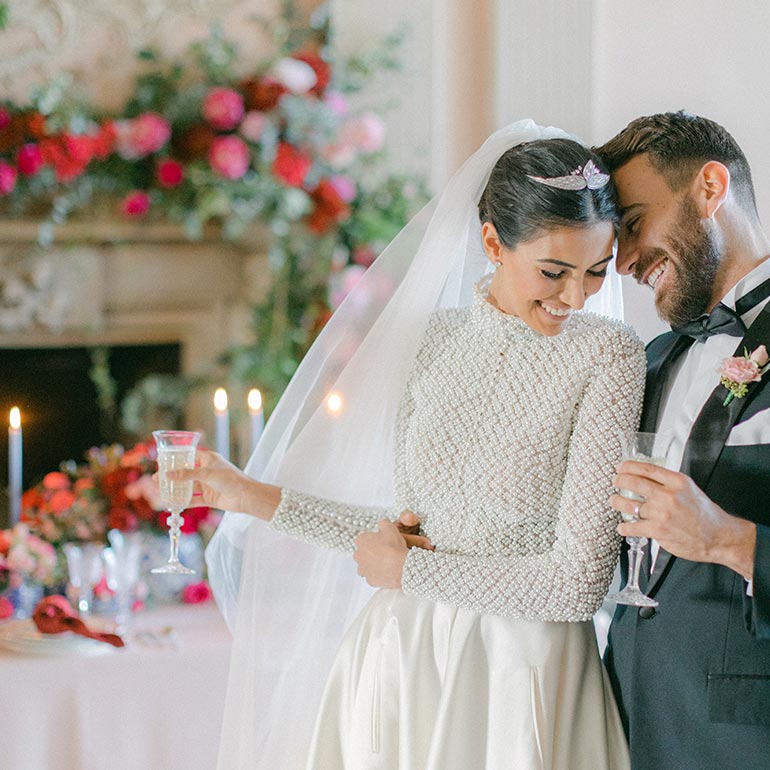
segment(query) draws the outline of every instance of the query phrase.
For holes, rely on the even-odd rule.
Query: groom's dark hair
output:
[[[716,122],[684,111],[678,111],[636,118],[619,133],[595,151],[603,158],[605,167],[611,174],[639,154],[646,154],[653,166],[666,180],[670,188],[675,192],[691,182],[697,172],[709,161],[717,161],[724,164],[730,171],[732,189],[738,201],[747,213],[758,215],[750,167],[744,153],[729,132]]]

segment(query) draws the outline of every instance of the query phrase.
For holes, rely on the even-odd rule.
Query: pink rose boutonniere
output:
[[[735,398],[743,398],[748,392],[748,383],[760,381],[770,361],[770,357],[764,345],[760,345],[750,355],[746,349],[743,357],[729,357],[724,359],[718,371],[721,383],[728,391],[728,395],[722,405],[727,406]]]

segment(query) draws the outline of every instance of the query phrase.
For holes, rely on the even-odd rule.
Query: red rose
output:
[[[149,194],[143,191],[136,190],[127,194],[120,205],[120,210],[125,216],[133,218],[139,218],[145,215],[148,211],[150,207],[150,199]]]
[[[116,130],[113,121],[106,121],[99,129],[92,139],[92,149],[94,157],[101,159],[106,158],[113,150],[116,140]]]
[[[124,531],[134,531],[137,527],[137,517],[130,509],[122,507],[114,507],[110,509],[108,516],[109,526],[110,529],[118,529]]]
[[[41,496],[35,488],[31,488],[23,493],[21,501],[23,511],[24,510],[38,508],[44,501]]]
[[[11,541],[10,530],[0,530],[0,554],[4,555],[7,554],[11,546]]]
[[[330,83],[331,77],[331,69],[328,63],[314,52],[305,52],[303,53],[293,54],[292,58],[306,63],[314,70],[317,80],[316,85],[310,90],[317,95],[321,96]]]
[[[202,123],[193,125],[182,131],[173,133],[171,143],[175,156],[184,161],[189,161],[206,156],[212,143],[217,135],[211,127]]]
[[[272,173],[280,180],[288,186],[301,187],[312,166],[311,160],[293,145],[286,143],[279,143],[275,159],[272,165]]]
[[[276,106],[281,96],[282,96],[288,91],[283,85],[274,81],[253,78],[242,81],[239,87],[243,95],[246,110],[268,111]]]
[[[4,620],[9,618],[13,616],[14,608],[10,601],[4,596],[0,596],[0,620]]]
[[[157,178],[160,186],[169,189],[177,186],[184,180],[184,168],[180,163],[174,160],[169,159],[159,162],[157,169]]]
[[[39,146],[34,143],[27,143],[20,148],[17,155],[17,167],[20,173],[26,176],[34,176],[39,172],[43,164],[43,157]]]
[[[350,208],[341,197],[335,185],[329,179],[323,179],[311,194],[311,198],[316,205],[308,220],[308,226],[315,232],[321,234],[329,230],[337,223],[347,218],[350,214]]]
[[[0,107],[0,130],[5,129],[11,122],[11,116],[9,112],[4,108]]]
[[[211,598],[212,594],[211,590],[206,581],[199,581],[201,582],[189,584],[185,586],[182,592],[182,599],[184,603],[195,604],[207,601]]]

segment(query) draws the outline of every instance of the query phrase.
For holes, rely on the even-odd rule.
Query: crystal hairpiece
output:
[[[532,180],[545,185],[559,189],[575,191],[587,188],[591,190],[600,189],[607,185],[610,179],[610,175],[601,172],[592,160],[588,160],[586,164],[573,170],[569,175],[549,178],[527,175]]]

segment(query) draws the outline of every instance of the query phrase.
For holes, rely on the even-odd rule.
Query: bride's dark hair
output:
[[[505,152],[497,161],[479,202],[479,216],[482,224],[488,221],[493,224],[502,243],[509,248],[536,238],[545,232],[562,227],[583,227],[605,221],[617,225],[619,217],[614,186],[611,181],[599,189],[563,190],[535,181],[529,177],[551,178],[568,175],[591,160],[603,171],[601,158],[586,147],[570,139],[555,138],[534,141],[518,145]]]

